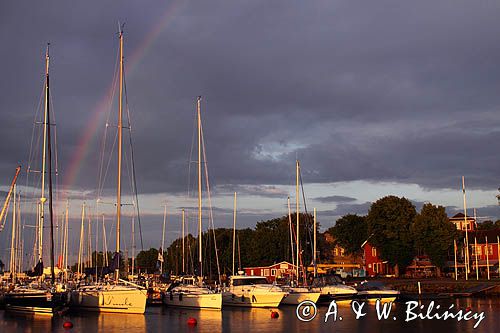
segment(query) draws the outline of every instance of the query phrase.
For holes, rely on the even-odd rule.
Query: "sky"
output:
[[[7,191],[18,163],[25,167],[20,182],[29,193],[25,166],[39,164],[38,154],[29,163],[33,129],[43,92],[46,44],[50,42],[51,101],[55,118],[59,193],[70,200],[71,230],[77,237],[83,200],[95,212],[103,133],[107,133],[109,156],[116,131],[116,91],[113,86],[118,47],[118,25],[124,23],[124,49],[127,93],[144,248],[160,245],[164,205],[168,205],[167,243],[179,236],[181,208],[185,208],[195,218],[193,190],[196,155],[191,155],[197,95],[202,95],[201,109],[215,227],[231,227],[233,220],[233,193],[237,191],[238,227],[254,227],[256,222],[287,214],[287,196],[295,207],[295,160],[299,158],[308,212],[316,207],[323,230],[333,225],[338,217],[349,213],[366,214],[372,202],[386,195],[405,196],[419,209],[426,202],[446,206],[449,216],[463,209],[462,175],[467,189],[467,206],[483,219],[500,219],[497,195],[500,158],[496,145],[500,138],[500,42],[500,3],[493,1],[281,1],[208,1],[84,1],[4,1],[0,3],[0,57],[2,72],[0,83],[0,190]],[[105,199],[112,207],[116,175],[114,158],[105,157],[110,166],[103,186]],[[124,202],[132,202],[130,180],[124,185]],[[125,219],[129,221],[133,206],[124,206]],[[106,212],[112,230],[112,208],[99,208]],[[7,240],[8,224],[0,239]],[[129,179],[130,165],[124,177]]]

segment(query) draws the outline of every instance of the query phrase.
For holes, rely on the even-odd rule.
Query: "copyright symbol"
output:
[[[317,308],[314,302],[307,300],[300,303],[299,303],[296,309],[296,314],[297,318],[301,321],[308,322],[312,320],[316,317],[317,313]]]

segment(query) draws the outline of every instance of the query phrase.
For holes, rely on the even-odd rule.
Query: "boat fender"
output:
[[[279,317],[279,313],[275,311],[271,311],[271,318],[275,319]]]
[[[197,324],[197,320],[195,318],[191,317],[189,317],[187,321],[187,324],[190,326],[196,326]]]

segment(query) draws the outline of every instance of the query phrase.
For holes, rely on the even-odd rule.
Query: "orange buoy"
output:
[[[197,320],[195,318],[191,317],[189,317],[187,321],[187,324],[191,326],[196,326],[197,324]]]
[[[70,329],[73,328],[73,323],[69,321],[67,321],[63,323],[63,327],[66,329]]]
[[[275,311],[271,311],[271,318],[277,318],[279,317],[279,313]]]

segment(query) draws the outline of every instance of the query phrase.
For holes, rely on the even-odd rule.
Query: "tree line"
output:
[[[395,267],[396,276],[410,264],[415,255],[426,254],[439,269],[444,267],[448,255],[453,249],[454,240],[460,243],[462,235],[450,221],[443,206],[425,203],[419,213],[409,200],[403,197],[386,196],[373,203],[366,216],[347,214],[338,219],[333,227],[325,232],[333,236],[334,242],[327,242],[325,233],[317,233],[317,250],[318,262],[333,262],[333,248],[337,245],[343,247],[347,255],[362,256],[362,244],[367,241],[378,249],[379,257]],[[257,223],[255,228],[237,229],[235,264],[236,269],[245,267],[264,266],[283,261],[292,262],[291,242],[295,243],[294,229],[290,235],[289,215]],[[202,239],[203,263],[203,274],[216,279],[218,273],[228,275],[232,274],[233,229],[219,228],[204,233]],[[190,234],[184,238],[184,254],[182,250],[182,238],[177,239],[163,252],[164,272],[177,275],[182,273],[195,274],[199,273],[198,238]],[[301,213],[300,241],[302,264],[310,266],[312,259],[313,218],[311,214]],[[158,272],[158,249],[139,252],[136,262],[137,267],[150,272]],[[484,226],[494,228],[500,224],[500,223],[489,223]],[[293,226],[297,218],[294,213],[291,217]]]
[[[344,248],[347,254],[360,255],[362,251],[361,246],[365,240],[378,249],[379,257],[394,267],[396,276],[410,264],[415,255],[426,254],[438,269],[442,269],[445,265],[449,251],[453,251],[454,240],[460,241],[462,236],[453,223],[449,221],[444,207],[425,202],[419,213],[415,207],[408,199],[395,196],[387,196],[378,200],[372,204],[366,216],[360,216],[351,214],[344,216],[337,221],[336,225],[328,230],[335,239],[335,243]]]

